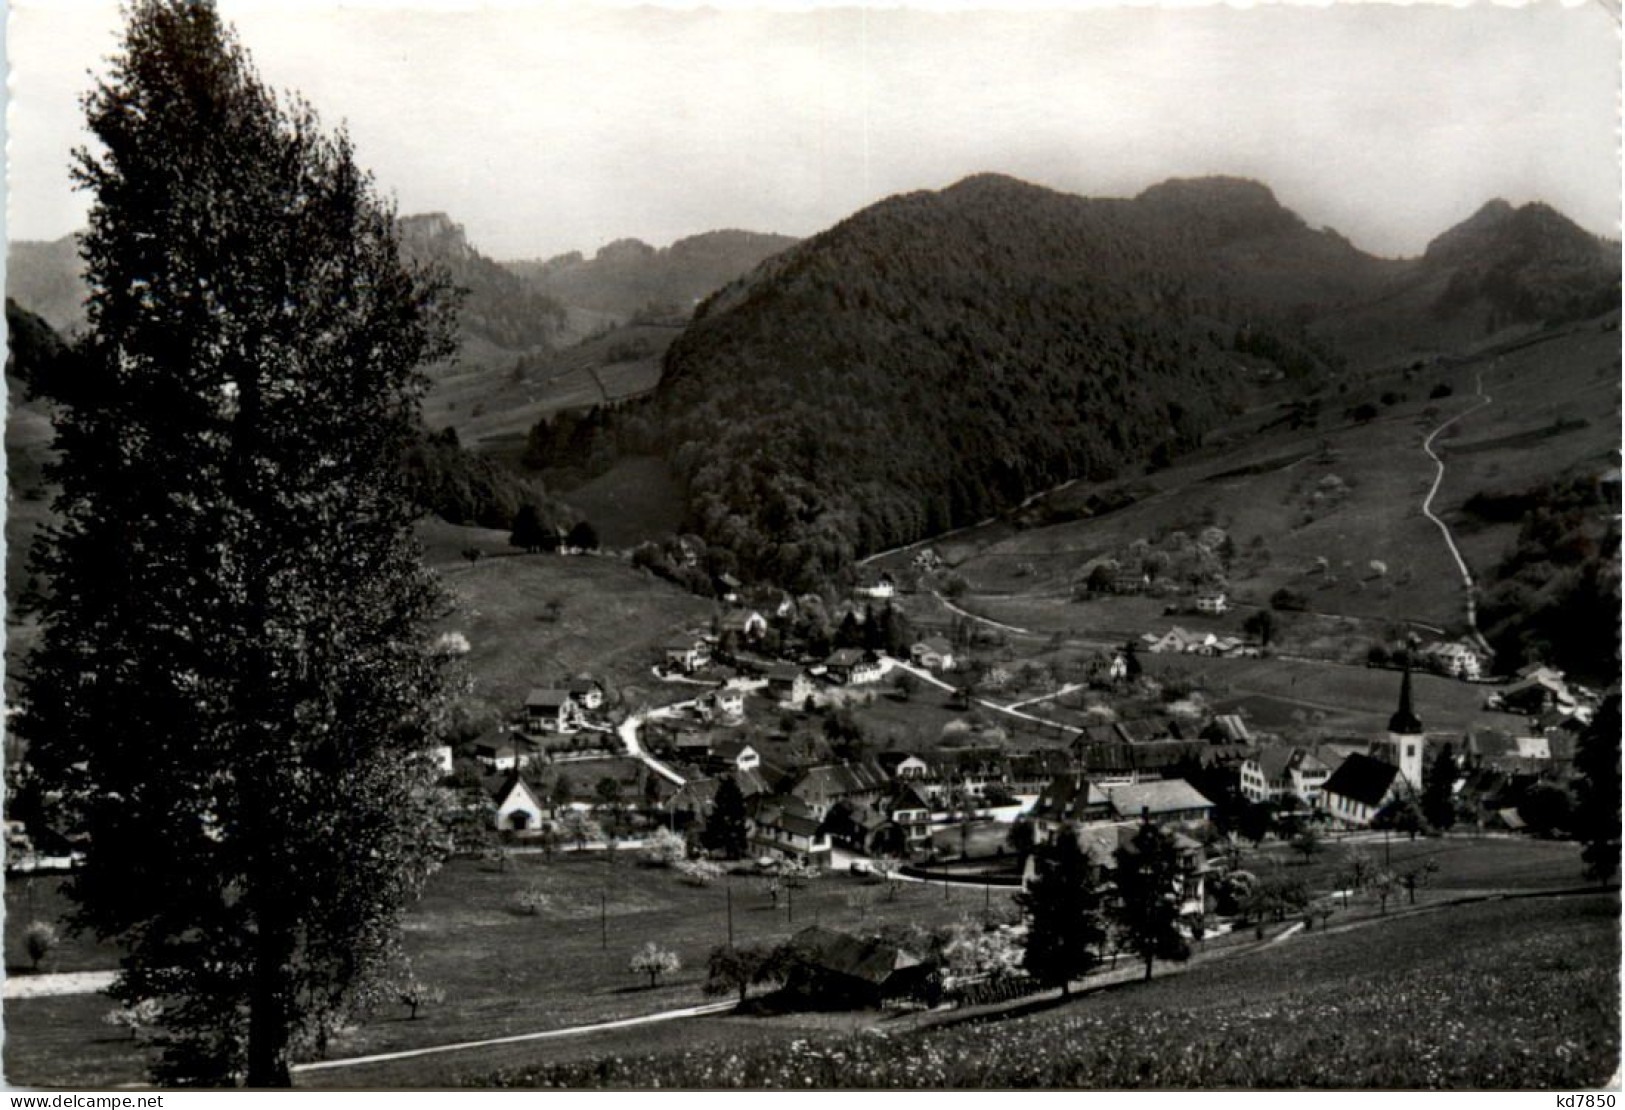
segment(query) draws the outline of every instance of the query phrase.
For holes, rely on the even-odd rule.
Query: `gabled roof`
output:
[[[1033,816],[1055,821],[1080,821],[1089,810],[1109,805],[1110,799],[1106,793],[1082,775],[1066,773],[1056,776],[1044,790],[1032,809]]]
[[[1237,714],[1223,714],[1215,717],[1206,731],[1221,737],[1228,742],[1245,744],[1252,742],[1252,736],[1244,720]]]
[[[1114,809],[1125,818],[1136,817],[1148,811],[1152,816],[1196,809],[1211,809],[1214,803],[1183,779],[1170,779],[1107,787],[1106,792]]]
[[[729,739],[716,744],[712,747],[712,754],[725,759],[735,759],[748,750],[756,755],[754,747],[745,741],[737,739]]]
[[[932,808],[911,785],[901,784],[895,790],[889,800],[890,811],[895,812],[899,810],[924,810],[928,811]]]
[[[888,781],[886,774],[873,764],[863,763],[828,764],[811,767],[803,772],[788,792],[798,797],[835,798],[882,789]]]
[[[1339,795],[1368,806],[1376,807],[1382,804],[1400,771],[1392,764],[1359,753],[1349,755],[1334,771],[1323,788],[1325,793]]]
[[[940,655],[951,655],[953,651],[951,643],[943,637],[935,636],[923,640],[914,646],[923,648]]]
[[[804,669],[794,664],[780,662],[774,664],[767,668],[765,677],[771,682],[787,682],[792,683],[804,674]]]
[[[526,708],[536,708],[557,710],[572,700],[570,691],[566,689],[546,688],[537,688],[531,690],[525,701]]]
[[[844,648],[834,651],[825,661],[827,666],[840,667],[850,667],[858,665],[865,661],[866,653],[860,649],[854,648]]]
[[[921,961],[912,955],[879,938],[862,938],[814,925],[794,935],[788,943],[800,959],[822,971],[857,979],[874,986],[882,986],[895,972],[919,965]]]
[[[529,795],[531,801],[540,807],[542,795],[515,769],[504,774],[487,778],[483,784],[493,802],[500,808],[515,791],[522,789]]]

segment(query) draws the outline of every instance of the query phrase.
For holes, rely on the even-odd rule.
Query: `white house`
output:
[[[687,673],[699,670],[710,662],[710,646],[700,639],[680,639],[667,644],[664,650],[666,663],[669,668]]]
[[[943,637],[931,637],[913,645],[910,650],[911,659],[915,664],[936,671],[948,671],[953,669],[954,658],[952,645]]]
[[[854,685],[878,681],[883,673],[883,667],[876,655],[853,648],[846,648],[835,651],[825,662],[827,673],[837,682]]]
[[[1481,679],[1485,659],[1478,650],[1466,641],[1430,643],[1420,651],[1424,657],[1434,660],[1445,673],[1458,678],[1471,681]]]
[[[1225,613],[1228,609],[1227,594],[1222,590],[1214,588],[1200,590],[1195,598],[1195,608],[1197,612],[1212,615],[1219,615]]]
[[[1331,773],[1326,764],[1305,748],[1271,745],[1260,750],[1257,754],[1243,762],[1240,769],[1240,784],[1243,795],[1253,802],[1277,801],[1289,795],[1299,798],[1312,808],[1318,807],[1324,787]]]
[[[803,706],[808,698],[814,696],[817,690],[817,683],[804,669],[791,664],[779,663],[769,667],[766,674],[768,695],[777,701],[798,707]]]
[[[761,758],[758,752],[746,742],[737,740],[727,740],[714,745],[711,753],[713,761],[733,771],[740,772],[758,770],[761,765]]]
[[[702,704],[708,712],[725,718],[738,719],[744,715],[744,693],[737,688],[725,687],[717,690],[706,698]]]
[[[747,641],[753,641],[765,635],[769,627],[769,622],[763,614],[756,610],[736,610],[723,614],[719,621],[719,629],[723,634],[732,633]]]
[[[591,711],[601,708],[605,699],[604,689],[601,683],[591,678],[581,678],[569,682],[566,688],[581,709]]]

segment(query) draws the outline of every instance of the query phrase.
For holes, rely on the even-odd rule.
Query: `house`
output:
[[[1194,607],[1198,613],[1213,615],[1220,615],[1228,611],[1227,596],[1223,589],[1209,588],[1198,592],[1195,598]]]
[[[538,688],[530,691],[525,703],[525,715],[527,727],[533,731],[567,733],[576,731],[581,725],[581,709],[568,689]]]
[[[543,806],[539,793],[527,782],[519,771],[513,770],[486,784],[489,795],[495,806],[493,825],[497,830],[518,831],[539,829],[553,811]]]
[[[698,704],[703,715],[712,715],[734,720],[743,718],[745,694],[740,689],[732,687],[721,687],[705,697]]]
[[[1159,780],[1105,786],[1104,790],[1112,809],[1120,819],[1142,818],[1159,825],[1185,826],[1199,824],[1210,819],[1214,806],[1209,799],[1183,779],[1163,779]]]
[[[1066,773],[1056,776],[1042,792],[1028,813],[1040,839],[1046,840],[1066,825],[1094,824],[1111,820],[1113,813],[1110,796],[1082,774]]]
[[[443,744],[433,747],[432,754],[436,768],[443,774],[451,774],[454,770],[454,752],[450,745]]]
[[[817,814],[799,798],[775,796],[754,798],[751,819],[753,852],[771,859],[784,859],[827,867],[832,846],[829,835],[822,829],[822,814]]]
[[[605,691],[601,683],[589,677],[583,677],[569,682],[566,686],[568,692],[579,708],[585,711],[598,710],[604,705]]]
[[[1125,569],[1117,572],[1114,576],[1112,582],[1112,592],[1120,594],[1135,594],[1143,592],[1150,587],[1150,578],[1145,572]]]
[[[502,737],[477,741],[472,748],[474,758],[491,769],[498,771],[512,770],[533,759],[540,757],[543,752],[542,746],[535,740],[516,730]]]
[[[1525,667],[1513,682],[1492,696],[1492,704],[1497,708],[1537,716],[1555,709],[1570,713],[1574,712],[1577,704],[1561,672],[1541,666]]]
[[[733,610],[723,614],[718,621],[719,632],[724,636],[732,634],[745,641],[755,641],[765,635],[769,627],[767,618],[757,610]]]
[[[1025,752],[1011,753],[1006,762],[1007,772],[1006,786],[1011,793],[1017,795],[1037,795],[1042,793],[1057,776],[1070,773],[1075,764],[1065,749],[1041,748]]]
[[[911,753],[899,751],[887,751],[879,754],[876,758],[876,763],[896,780],[906,782],[923,782],[933,777],[932,766],[919,756]]]
[[[1351,827],[1368,827],[1377,812],[1393,798],[1402,781],[1399,767],[1368,755],[1353,753],[1346,757],[1327,779],[1322,791],[1322,809],[1334,819]]]
[[[1089,672],[1091,678],[1114,683],[1122,681],[1129,677],[1129,662],[1126,653],[1120,650],[1108,653],[1102,652],[1090,661]]]
[[[844,800],[877,801],[888,786],[887,776],[877,765],[865,762],[817,765],[804,770],[781,792],[807,806],[815,817],[821,819],[835,803]]]
[[[879,937],[864,938],[814,925],[794,935],[789,941],[790,967],[785,986],[786,991],[821,1006],[878,1007],[888,999],[910,995],[921,987],[933,968],[916,956]]]
[[[664,651],[667,668],[685,673],[691,673],[704,667],[710,662],[710,647],[703,639],[684,639],[673,641],[665,646]]]
[[[711,762],[718,764],[722,770],[734,772],[752,771],[761,768],[761,759],[759,753],[748,743],[738,740],[725,740],[715,745],[711,753]]]
[[[725,603],[736,604],[740,601],[741,581],[730,573],[725,573],[716,576],[715,585],[717,594]]]
[[[930,840],[930,805],[911,785],[899,783],[894,786],[890,794],[883,799],[881,804],[891,821],[902,833],[904,854],[911,855],[927,846]]]
[[[860,595],[869,597],[879,600],[888,600],[894,597],[896,592],[896,584],[891,574],[887,572],[881,572],[878,577],[870,581],[856,591]]]
[[[685,815],[693,819],[703,819],[709,814],[722,781],[721,777],[690,778],[672,794],[666,805],[676,815]],[[732,778],[747,801],[772,793],[767,780],[755,769],[746,771],[734,772],[724,777]]]
[[[769,696],[782,703],[801,708],[817,691],[817,683],[805,669],[788,663],[770,665],[766,672],[766,690]]]
[[[854,648],[844,648],[832,653],[825,662],[826,672],[835,681],[842,684],[855,685],[878,681],[882,676],[883,668],[877,655]]]
[[[1249,745],[1253,742],[1253,736],[1243,718],[1235,714],[1216,715],[1200,734],[1201,738],[1217,743]]]
[[[936,671],[951,671],[954,666],[953,646],[944,637],[931,637],[913,645],[910,650],[911,660],[917,665]]]
[[[1249,800],[1255,802],[1274,802],[1288,796],[1296,797],[1312,808],[1318,807],[1322,791],[1331,772],[1328,766],[1305,748],[1271,744],[1243,761],[1240,770],[1240,790]]]
[[[1152,633],[1144,633],[1141,638],[1149,652],[1160,654],[1177,654],[1194,653],[1210,638],[1216,642],[1216,638],[1207,633],[1191,633],[1176,625],[1160,636]]]
[[[1423,647],[1419,654],[1444,674],[1470,681],[1476,681],[1482,677],[1485,658],[1471,643],[1464,641],[1436,642]]]

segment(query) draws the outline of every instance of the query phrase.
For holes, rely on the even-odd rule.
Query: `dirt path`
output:
[[[737,1002],[731,1001],[713,1003],[581,1026],[474,1041],[460,1042],[336,1060],[320,1061],[295,1065],[290,1070],[295,1074],[332,1070],[411,1059],[440,1054],[513,1044],[583,1035],[723,1012],[734,1009]]]
[[[1457,422],[1492,402],[1492,398],[1483,391],[1482,372],[1476,377],[1476,390],[1479,402],[1445,421],[1432,431],[1423,442],[1423,449],[1436,465],[1436,473],[1432,484],[1422,504],[1422,514],[1438,527],[1457,566],[1465,589],[1466,618],[1472,639],[1486,652],[1491,651],[1476,624],[1476,586],[1472,575],[1459,549],[1447,524],[1433,512],[1432,505],[1441,487],[1445,474],[1445,462],[1434,449],[1434,442],[1441,433]]]

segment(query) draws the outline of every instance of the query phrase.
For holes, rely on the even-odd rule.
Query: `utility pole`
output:
[[[784,885],[787,897],[788,923],[793,924],[793,892],[795,888],[794,883],[787,880]]]
[[[601,890],[601,946],[603,950],[607,951],[607,892]]]
[[[725,881],[725,887],[727,914],[727,930],[728,944],[731,949],[734,943],[733,922],[731,892],[731,882]]]

